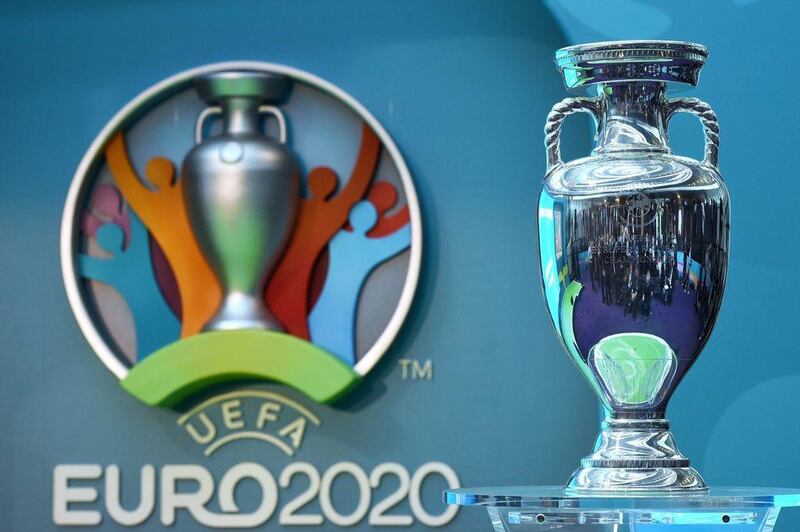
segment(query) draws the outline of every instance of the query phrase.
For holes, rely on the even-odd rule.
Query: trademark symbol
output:
[[[432,380],[433,372],[432,361],[429,359],[422,361],[418,359],[401,359],[397,362],[401,366],[403,380],[410,380],[414,381],[419,380]]]

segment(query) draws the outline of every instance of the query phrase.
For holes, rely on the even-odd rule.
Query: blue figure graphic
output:
[[[334,354],[350,365],[354,365],[356,361],[355,346],[355,322],[358,300],[363,285],[370,273],[375,267],[404,250],[410,245],[411,230],[408,225],[383,238],[369,238],[367,234],[377,222],[378,216],[376,209],[369,201],[361,201],[351,209],[349,220],[353,231],[340,230],[329,244],[329,266],[325,284],[318,300],[309,317],[311,341],[316,345]]]
[[[101,258],[82,254],[79,258],[79,270],[83,277],[101,282],[115,288],[125,299],[132,314],[136,330],[137,360],[141,360],[156,350],[179,338],[180,325],[163,298],[156,281],[151,261],[148,232],[133,210],[129,211],[131,227],[129,247],[123,252],[124,232],[118,225],[111,223],[101,226],[97,231],[96,236],[99,246],[105,251],[112,254],[112,258]]]

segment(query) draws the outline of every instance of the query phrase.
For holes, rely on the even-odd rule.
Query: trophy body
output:
[[[729,196],[717,169],[718,127],[711,107],[695,98],[666,99],[666,82],[695,84],[708,53],[704,47],[687,43],[646,41],[602,43],[561,49],[555,57],[570,89],[588,85],[597,90],[597,98],[568,98],[554,107],[545,126],[548,168],[539,202],[538,225],[543,286],[550,317],[568,353],[602,401],[608,413],[592,454],[584,459],[567,484],[570,490],[599,492],[630,491],[706,491],[703,479],[676,447],[664,413],[670,397],[707,342],[720,307],[726,280],[729,244]],[[561,120],[573,112],[589,112],[598,123],[596,145],[590,157],[563,163],[558,149]],[[703,162],[673,155],[667,143],[667,123],[676,111],[697,114],[705,128],[706,148]]]
[[[286,130],[285,120],[279,108],[269,105],[283,101],[291,90],[290,79],[280,75],[251,72],[226,72],[208,75],[197,82],[200,94],[211,106],[199,116],[196,131],[197,145],[188,153],[183,163],[182,176],[190,221],[199,245],[222,286],[223,300],[217,312],[205,326],[203,330],[250,329],[282,330],[281,326],[265,306],[263,292],[266,282],[291,233],[299,198],[299,165],[285,144]],[[273,139],[261,132],[261,116],[267,113],[278,118],[281,139]],[[203,140],[204,120],[214,114],[222,115],[223,129],[221,134]]]

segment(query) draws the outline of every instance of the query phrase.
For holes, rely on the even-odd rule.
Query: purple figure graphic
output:
[[[322,292],[309,317],[311,340],[314,344],[327,350],[349,364],[354,365],[356,361],[355,346],[355,320],[359,296],[364,283],[374,268],[407,248],[410,244],[411,233],[408,225],[382,238],[370,238],[366,235],[377,223],[378,213],[370,201],[361,201],[351,209],[349,220],[353,231],[340,230],[329,244],[329,269]]]

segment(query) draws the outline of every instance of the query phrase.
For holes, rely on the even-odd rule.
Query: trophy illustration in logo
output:
[[[187,154],[183,164],[184,194],[193,231],[204,254],[222,285],[223,297],[221,307],[205,326],[204,330],[214,330],[258,328],[283,331],[282,327],[270,313],[261,294],[272,270],[290,235],[299,199],[300,168],[292,153],[286,146],[286,120],[279,108],[268,104],[278,104],[287,98],[292,85],[289,78],[283,75],[236,71],[211,74],[198,80],[198,88],[202,98],[212,105],[200,114],[196,128],[198,144]],[[267,113],[273,115],[279,123],[279,143],[261,133],[260,117]],[[222,115],[223,130],[220,135],[202,141],[205,119],[215,114]]]
[[[319,402],[332,402],[356,385],[390,347],[408,313],[418,278],[421,256],[421,222],[413,182],[396,145],[373,116],[342,90],[311,74],[285,66],[254,62],[234,62],[205,66],[175,75],[147,90],[120,111],[102,131],[81,162],[69,192],[62,224],[62,267],[67,294],[82,331],[101,360],[121,381],[123,388],[147,404],[173,407],[209,386],[244,379],[286,384]]]
[[[677,448],[664,413],[672,394],[709,339],[722,300],[728,263],[730,216],[729,196],[718,170],[718,124],[710,106],[694,98],[667,99],[665,86],[671,82],[695,85],[708,53],[705,47],[691,43],[660,41],[627,41],[574,46],[557,51],[556,62],[570,90],[590,86],[598,95],[593,98],[568,98],[555,105],[546,123],[547,170],[539,202],[538,219],[542,279],[549,315],[566,350],[604,404],[607,414],[593,451],[569,479],[568,489],[578,491],[706,491],[704,480]],[[590,113],[597,123],[596,145],[591,156],[566,163],[561,160],[559,146],[560,127],[565,117],[576,112]],[[680,111],[697,115],[705,130],[705,159],[701,162],[672,154],[666,138],[669,118]]]

